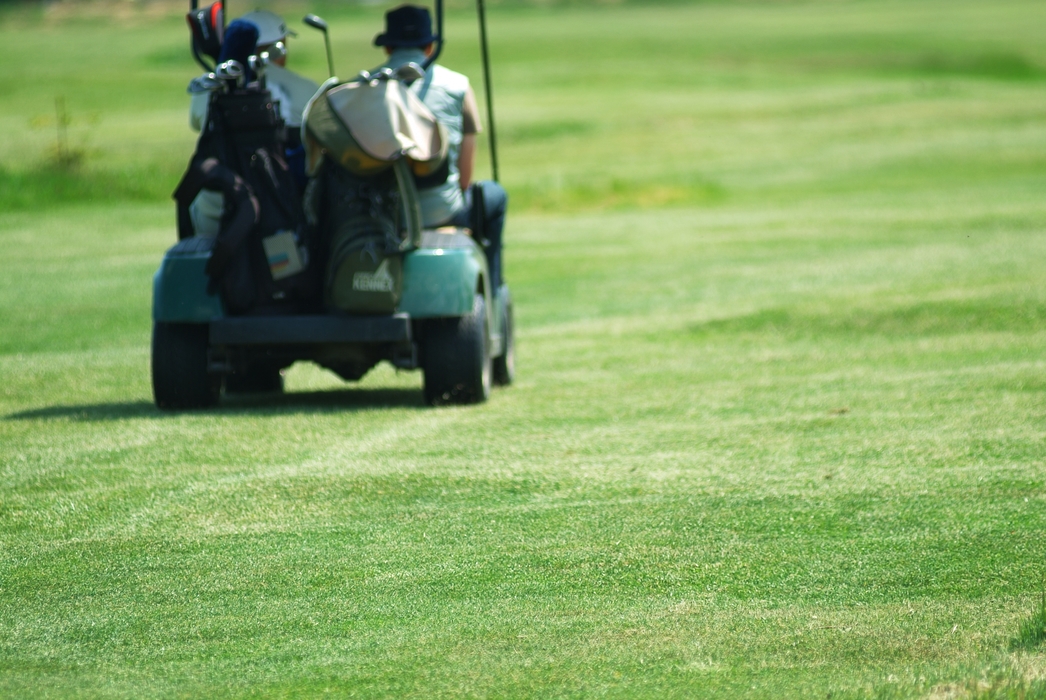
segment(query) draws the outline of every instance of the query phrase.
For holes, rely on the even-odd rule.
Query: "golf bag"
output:
[[[216,90],[210,98],[207,121],[185,175],[173,195],[178,204],[179,238],[194,235],[188,207],[203,188],[222,192],[224,204],[219,230],[206,270],[210,293],[220,293],[228,314],[296,312],[308,309],[319,297],[319,278],[309,263],[310,247],[298,188],[284,158],[284,126],[269,92],[255,84],[226,91]]]
[[[415,177],[437,171],[446,158],[446,139],[432,113],[402,84],[401,79],[390,71],[374,76],[364,73],[356,80],[331,87],[315,96],[306,110],[304,135],[307,169],[312,178],[305,194],[305,209],[309,222],[315,226],[319,248],[325,251],[324,302],[328,308],[352,313],[387,314],[396,311],[402,291],[403,253],[420,243],[421,219]]]
[[[395,312],[402,293],[402,253],[411,247],[414,229],[420,231],[420,214],[417,208],[417,193],[404,162],[377,174],[362,177],[330,161],[322,164],[307,190],[305,207],[310,219],[316,222],[318,235],[326,252],[324,302],[330,308],[354,313],[386,314]]]

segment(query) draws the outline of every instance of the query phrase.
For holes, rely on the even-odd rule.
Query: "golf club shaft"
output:
[[[489,143],[490,147],[493,181],[499,181],[497,150],[496,129],[494,117],[492,87],[490,72],[490,65],[486,27],[484,0],[477,0],[477,5],[479,22],[482,59],[483,63],[484,77],[489,133]]]
[[[329,36],[329,33],[325,28],[324,33],[325,44],[329,70],[329,77],[334,77],[335,73],[333,62],[331,44]]]

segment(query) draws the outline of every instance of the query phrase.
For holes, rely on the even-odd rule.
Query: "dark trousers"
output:
[[[485,249],[491,277],[492,290],[495,294],[502,282],[502,264],[501,259],[502,237],[507,209],[507,193],[499,183],[492,181],[479,181],[464,192],[465,207],[453,216],[449,224],[457,226],[471,226],[473,210],[473,193],[478,189],[482,194],[485,214],[484,237],[488,240]]]

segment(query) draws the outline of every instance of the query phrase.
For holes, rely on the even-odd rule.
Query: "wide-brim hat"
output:
[[[239,18],[256,26],[259,31],[258,46],[266,46],[280,41],[289,36],[297,36],[296,32],[288,28],[283,18],[272,12],[265,10],[256,10],[246,14]]]
[[[403,5],[385,13],[386,31],[376,36],[374,40],[374,46],[385,46],[394,48],[421,47],[436,41],[437,37],[433,35],[431,17],[427,8],[413,5]]]

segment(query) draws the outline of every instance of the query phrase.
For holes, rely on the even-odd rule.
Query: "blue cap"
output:
[[[217,61],[221,63],[230,60],[238,61],[246,69],[248,65],[248,57],[255,53],[259,32],[258,27],[247,21],[237,19],[229,24],[225,30],[223,44]]]

